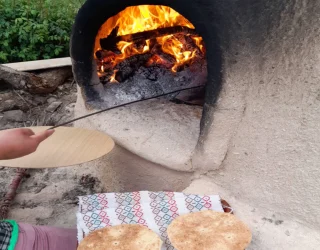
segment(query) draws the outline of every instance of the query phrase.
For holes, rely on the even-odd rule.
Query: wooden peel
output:
[[[60,127],[56,129],[54,134],[40,144],[36,152],[20,158],[9,160],[0,160],[0,166],[20,168],[49,168],[70,166],[79,164],[94,160],[103,156],[110,152],[114,146],[114,141],[109,136],[104,133],[97,131],[71,127]],[[37,133],[51,127],[31,127],[34,133]]]

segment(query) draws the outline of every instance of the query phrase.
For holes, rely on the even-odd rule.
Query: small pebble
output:
[[[290,236],[290,232],[287,230],[286,229],[285,234],[288,236]]]
[[[12,110],[15,106],[16,104],[14,100],[7,100],[3,102],[2,102],[0,107],[0,111],[5,111]]]
[[[74,112],[75,104],[76,103],[72,103],[68,105],[65,107],[65,109],[67,112],[69,114]]]
[[[47,99],[47,103],[50,104],[57,101],[57,99],[53,97],[51,97]]]
[[[55,111],[59,108],[62,103],[61,101],[55,101],[57,102],[52,102],[46,109],[46,111],[50,112],[54,112]]]
[[[25,121],[26,119],[26,117],[24,113],[20,110],[10,110],[12,111],[8,111],[4,112],[4,118],[8,120],[8,121],[21,122]]]
[[[283,223],[283,220],[276,220],[275,223],[275,225],[279,225]]]
[[[39,105],[43,104],[47,101],[47,97],[41,96],[35,96],[33,100],[33,102],[35,105]]]

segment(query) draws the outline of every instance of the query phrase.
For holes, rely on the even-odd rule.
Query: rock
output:
[[[54,112],[55,111],[59,108],[62,103],[61,101],[54,101],[56,102],[52,102],[46,109],[46,111],[50,112]]]
[[[47,101],[47,97],[43,96],[34,96],[33,100],[33,104],[37,105],[41,105],[45,103]]]
[[[32,122],[30,121],[26,121],[25,124],[28,128],[29,127],[32,125]]]
[[[287,230],[286,229],[285,234],[288,236],[290,236],[290,232]]]
[[[72,114],[74,112],[75,104],[76,103],[72,103],[68,105],[65,107],[65,109],[68,114]]]
[[[7,100],[3,102],[2,102],[0,107],[0,111],[5,111],[12,110],[16,105],[15,101],[11,100]]]
[[[8,111],[4,112],[4,118],[8,121],[18,122],[22,122],[26,120],[26,117],[24,113],[20,110],[10,110],[12,111]]]
[[[47,103],[50,104],[57,101],[57,99],[53,97],[51,97],[47,99]]]

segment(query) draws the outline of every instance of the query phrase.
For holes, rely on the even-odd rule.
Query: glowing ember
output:
[[[103,38],[108,37],[113,30],[118,26],[117,35],[118,36],[128,35],[146,31],[155,30],[161,28],[180,26],[187,27],[193,29],[195,28],[189,21],[177,12],[170,8],[165,6],[147,5],[137,6],[129,7],[119,13],[115,16],[108,19],[101,27],[96,38],[95,45],[95,52],[101,50],[100,43],[100,39]],[[111,59],[109,57],[107,63],[114,67],[119,63],[129,57],[139,54],[143,54],[149,52],[153,49],[151,46],[155,41],[161,48],[163,52],[172,56],[175,60],[174,64],[171,68],[172,72],[176,72],[178,67],[192,61],[199,52],[205,54],[202,38],[194,35],[185,34],[186,36],[190,36],[191,40],[195,45],[194,47],[190,46],[186,46],[186,42],[173,35],[167,35],[158,37],[151,42],[148,38],[139,46],[133,42],[119,41],[116,45],[121,54],[114,54]],[[102,73],[106,70],[103,65],[106,62],[104,58],[97,58],[95,54],[95,58],[102,64],[98,66],[98,72]],[[159,57],[152,57],[149,62],[161,63],[163,60]],[[111,77],[111,81],[115,81],[116,69]]]

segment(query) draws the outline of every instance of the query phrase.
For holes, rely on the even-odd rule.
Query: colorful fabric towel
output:
[[[77,214],[78,238],[79,242],[92,231],[106,227],[123,224],[138,224],[146,226],[158,234],[164,242],[163,250],[167,249],[172,250],[174,249],[167,236],[167,228],[173,219],[183,214],[207,210],[213,210],[223,212],[223,208],[220,199],[219,195],[204,196],[170,192],[158,192],[140,191],[142,192],[120,193],[103,193],[79,197],[79,210]]]

